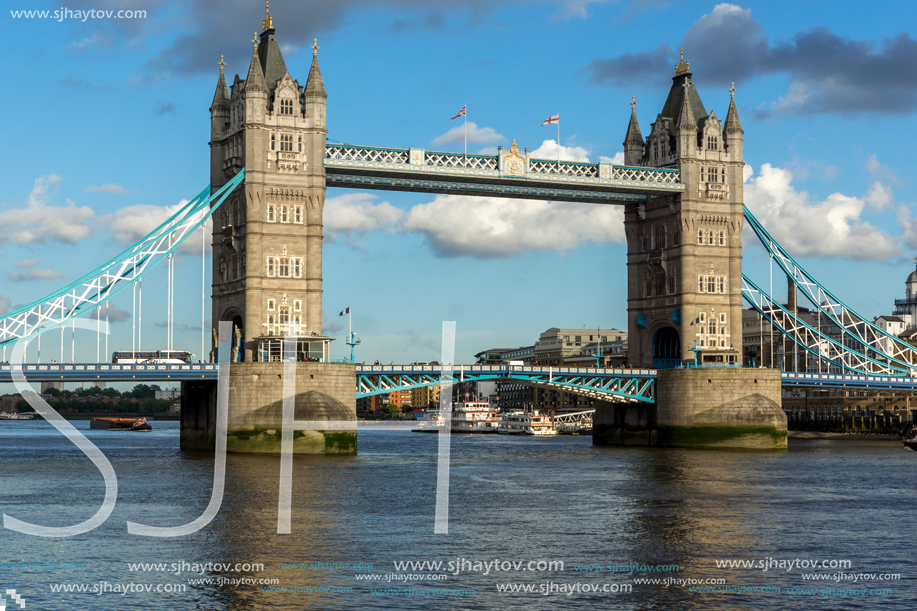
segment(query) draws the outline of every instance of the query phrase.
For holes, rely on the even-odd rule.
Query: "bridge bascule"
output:
[[[626,133],[624,165],[534,159],[514,143],[492,155],[470,155],[413,148],[387,148],[326,141],[327,94],[319,66],[317,43],[306,82],[301,87],[286,68],[270,17],[265,19],[263,32],[255,37],[248,74],[227,85],[222,62],[211,108],[210,186],[161,226],[116,257],[54,293],[0,317],[0,348],[32,340],[80,316],[99,318],[99,307],[168,257],[192,233],[213,218],[211,316],[215,329],[220,321],[232,321],[235,331],[233,367],[262,363],[260,344],[291,333],[309,354],[327,362],[327,348],[314,353],[309,344],[325,344],[332,339],[322,335],[322,219],[327,187],[393,190],[576,202],[593,205],[623,205],[627,242],[629,359],[637,369],[624,370],[461,366],[456,371],[459,380],[509,380],[618,402],[648,404],[660,401],[656,382],[661,370],[694,362],[693,346],[701,351],[700,365],[741,368],[743,298],[779,334],[825,367],[825,373],[784,372],[783,383],[850,384],[912,388],[917,375],[917,349],[872,324],[829,291],[784,250],[744,205],[742,179],[744,137],[732,87],[724,122],[706,110],[682,57],[666,100],[644,139],[633,102]],[[205,363],[150,369],[150,365],[117,366],[102,363],[59,365],[25,364],[26,379],[151,379],[213,380],[217,370]],[[782,305],[742,271],[742,230],[747,223],[773,260],[834,333],[804,321],[795,308]],[[442,383],[443,369],[357,366],[354,393],[360,397]]]

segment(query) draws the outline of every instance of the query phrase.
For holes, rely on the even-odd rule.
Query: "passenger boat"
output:
[[[422,416],[417,419],[417,428],[411,430],[412,432],[421,433],[439,433],[444,425],[444,419],[442,418],[438,409],[432,410],[433,409],[423,411]]]
[[[565,422],[555,423],[555,427],[558,434],[565,435],[591,435],[592,431],[592,418],[585,418],[587,419],[571,422]]]
[[[557,431],[549,416],[545,414],[540,414],[537,409],[532,412],[513,411],[504,414],[500,422],[497,432],[503,434],[528,435],[556,435]]]
[[[452,412],[451,433],[478,433],[491,434],[497,432],[499,424],[496,411],[485,401],[469,401],[454,404]]]
[[[152,427],[147,423],[145,418],[113,418],[102,417],[90,419],[90,429],[99,429],[121,431],[151,431]]]
[[[910,437],[906,437],[902,439],[902,444],[903,442],[905,448],[912,451],[917,451],[917,426],[910,432]]]
[[[0,420],[11,420],[15,421],[20,420],[33,420],[34,415],[30,413],[1,412],[0,413]]]

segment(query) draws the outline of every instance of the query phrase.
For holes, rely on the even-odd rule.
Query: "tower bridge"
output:
[[[709,440],[711,426],[719,443],[766,447],[785,445],[786,419],[780,407],[780,384],[881,385],[910,388],[917,373],[917,350],[860,316],[807,272],[768,233],[743,204],[744,135],[732,87],[723,121],[704,105],[683,55],[661,109],[643,137],[633,98],[624,138],[624,165],[533,159],[528,148],[500,147],[492,156],[327,142],[327,99],[315,41],[310,69],[303,85],[287,70],[269,13],[253,39],[247,75],[227,83],[222,57],[210,111],[210,185],[166,223],[109,262],[49,296],[0,317],[0,345],[5,349],[91,314],[120,291],[136,285],[147,270],[168,259],[183,240],[213,217],[211,313],[214,328],[227,321],[233,329],[229,386],[230,422],[245,440],[272,423],[283,401],[281,339],[289,335],[295,354],[296,365],[295,410],[297,420],[352,419],[356,397],[442,382],[442,370],[380,369],[329,362],[329,337],[322,334],[322,220],[327,186],[623,205],[626,236],[629,358],[636,371],[460,368],[460,375],[540,385],[642,406],[643,410],[596,412],[595,442],[691,445],[692,435]],[[216,368],[211,364],[126,369],[102,363],[53,367],[40,364],[26,364],[25,379],[144,379],[183,379],[183,399],[182,444],[189,448],[213,447]],[[741,368],[743,298],[777,331],[830,368],[829,378],[808,378],[810,373]],[[742,272],[742,232],[746,222],[801,295],[842,334],[840,341],[804,322],[793,307],[783,307]],[[0,381],[10,375],[16,366],[3,365]],[[696,360],[702,368],[676,368]]]

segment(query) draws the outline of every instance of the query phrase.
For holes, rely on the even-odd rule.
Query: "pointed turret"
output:
[[[727,114],[725,124],[725,131],[728,133],[737,133],[744,134],[738,114],[735,102],[735,94],[734,81],[730,87],[731,99]]]
[[[257,91],[261,91],[266,94],[268,90],[262,70],[260,61],[258,55],[258,36],[256,32],[254,39],[251,41],[253,44],[253,53],[249,69],[243,89],[246,93]]]
[[[727,152],[732,160],[737,161],[743,161],[743,137],[744,131],[741,125],[735,101],[735,88],[733,82],[730,88],[731,99],[724,126],[724,141]]]
[[[313,53],[313,60],[303,93],[303,103],[305,115],[314,119],[316,127],[325,128],[326,104],[327,94],[325,90],[317,58],[317,52],[319,49],[316,38],[312,44]]]
[[[322,77],[317,58],[317,52],[319,48],[317,44],[317,39],[315,39],[312,47],[313,51],[313,60],[311,65],[304,92],[306,96],[320,96],[327,99],[327,94],[325,90]]]
[[[685,81],[682,86],[684,90],[683,102],[681,106],[680,112],[675,124],[676,130],[681,131],[697,129],[697,123],[695,119],[694,112],[689,91],[689,81]]]
[[[219,77],[216,89],[210,110],[212,112],[219,107],[221,103],[229,101],[228,88],[225,80],[224,71],[225,63],[223,59],[223,54],[218,64],[220,67]]]
[[[644,155],[644,142],[635,110],[636,103],[635,96],[632,96],[632,111],[624,142],[625,165],[639,165]]]

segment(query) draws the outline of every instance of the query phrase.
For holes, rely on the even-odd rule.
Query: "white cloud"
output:
[[[774,117],[792,114],[804,108],[812,95],[811,89],[805,84],[799,81],[793,81],[791,84],[786,96],[781,97],[769,105],[763,104],[756,109],[759,115],[766,117]]]
[[[125,245],[133,244],[139,241],[165,222],[187,204],[189,200],[182,200],[173,206],[160,206],[144,204],[124,207],[113,214],[103,217],[100,222],[111,230],[118,242]],[[201,229],[197,229],[185,239],[181,246],[177,250],[182,253],[193,255],[201,253]],[[212,231],[212,217],[206,221],[203,229],[208,237]]]
[[[8,276],[9,280],[13,282],[19,282],[31,280],[43,280],[65,278],[66,274],[48,269],[42,268],[35,268],[25,272],[19,272],[9,273]]]
[[[353,232],[364,232],[374,230],[397,231],[398,224],[404,215],[404,211],[387,202],[373,203],[377,196],[367,193],[357,192],[342,195],[326,199],[323,216],[324,233],[332,237],[338,234]]]
[[[882,260],[901,253],[898,241],[860,218],[870,196],[860,198],[833,193],[822,201],[813,201],[807,192],[797,191],[792,184],[793,176],[791,171],[764,164],[759,176],[755,177],[750,166],[745,166],[746,182],[744,189],[745,204],[781,245],[795,256],[839,256],[862,260]],[[879,196],[872,194],[873,201],[878,201]]]
[[[877,180],[886,180],[897,186],[901,186],[901,183],[892,169],[878,162],[877,157],[874,153],[867,160],[866,168],[870,175]]]
[[[624,165],[625,161],[625,156],[623,151],[615,153],[613,157],[600,156],[600,162],[605,163],[610,163],[613,165],[619,166]]]
[[[8,313],[10,309],[11,303],[11,299],[0,295],[0,317]]]
[[[546,140],[536,149],[530,152],[530,159],[550,160],[558,158],[558,142],[552,139]],[[585,162],[589,162],[589,150],[585,148],[575,146],[571,147],[560,145],[560,158],[562,161]]]
[[[864,199],[870,208],[877,211],[881,211],[891,207],[893,198],[891,188],[879,181],[875,181],[870,187]]]
[[[96,192],[112,194],[120,194],[125,192],[125,190],[121,185],[114,183],[109,183],[97,186],[95,185],[90,185],[85,188],[86,193],[92,193]]]
[[[479,128],[476,123],[469,121],[467,124],[467,142],[478,144],[498,144],[505,141],[505,137],[498,133],[492,127],[487,127]],[[432,141],[432,145],[437,146],[453,142],[464,142],[466,133],[464,124],[460,124],[441,135]]]
[[[569,203],[549,203],[544,201],[445,195],[437,195],[431,202],[413,207],[404,218],[403,231],[423,233],[436,253],[441,256],[504,257],[537,250],[557,250],[562,252],[589,243],[624,242],[623,209],[619,206]]]
[[[42,258],[30,259],[21,260],[13,264],[12,267],[19,268],[29,268],[34,267],[41,263]]]
[[[36,179],[28,198],[26,207],[0,212],[0,226],[3,230],[0,234],[0,242],[44,243],[46,239],[70,244],[74,244],[89,237],[90,229],[87,220],[95,215],[91,208],[77,206],[67,198],[65,206],[49,206],[49,187],[60,181],[62,177],[52,174]]]

